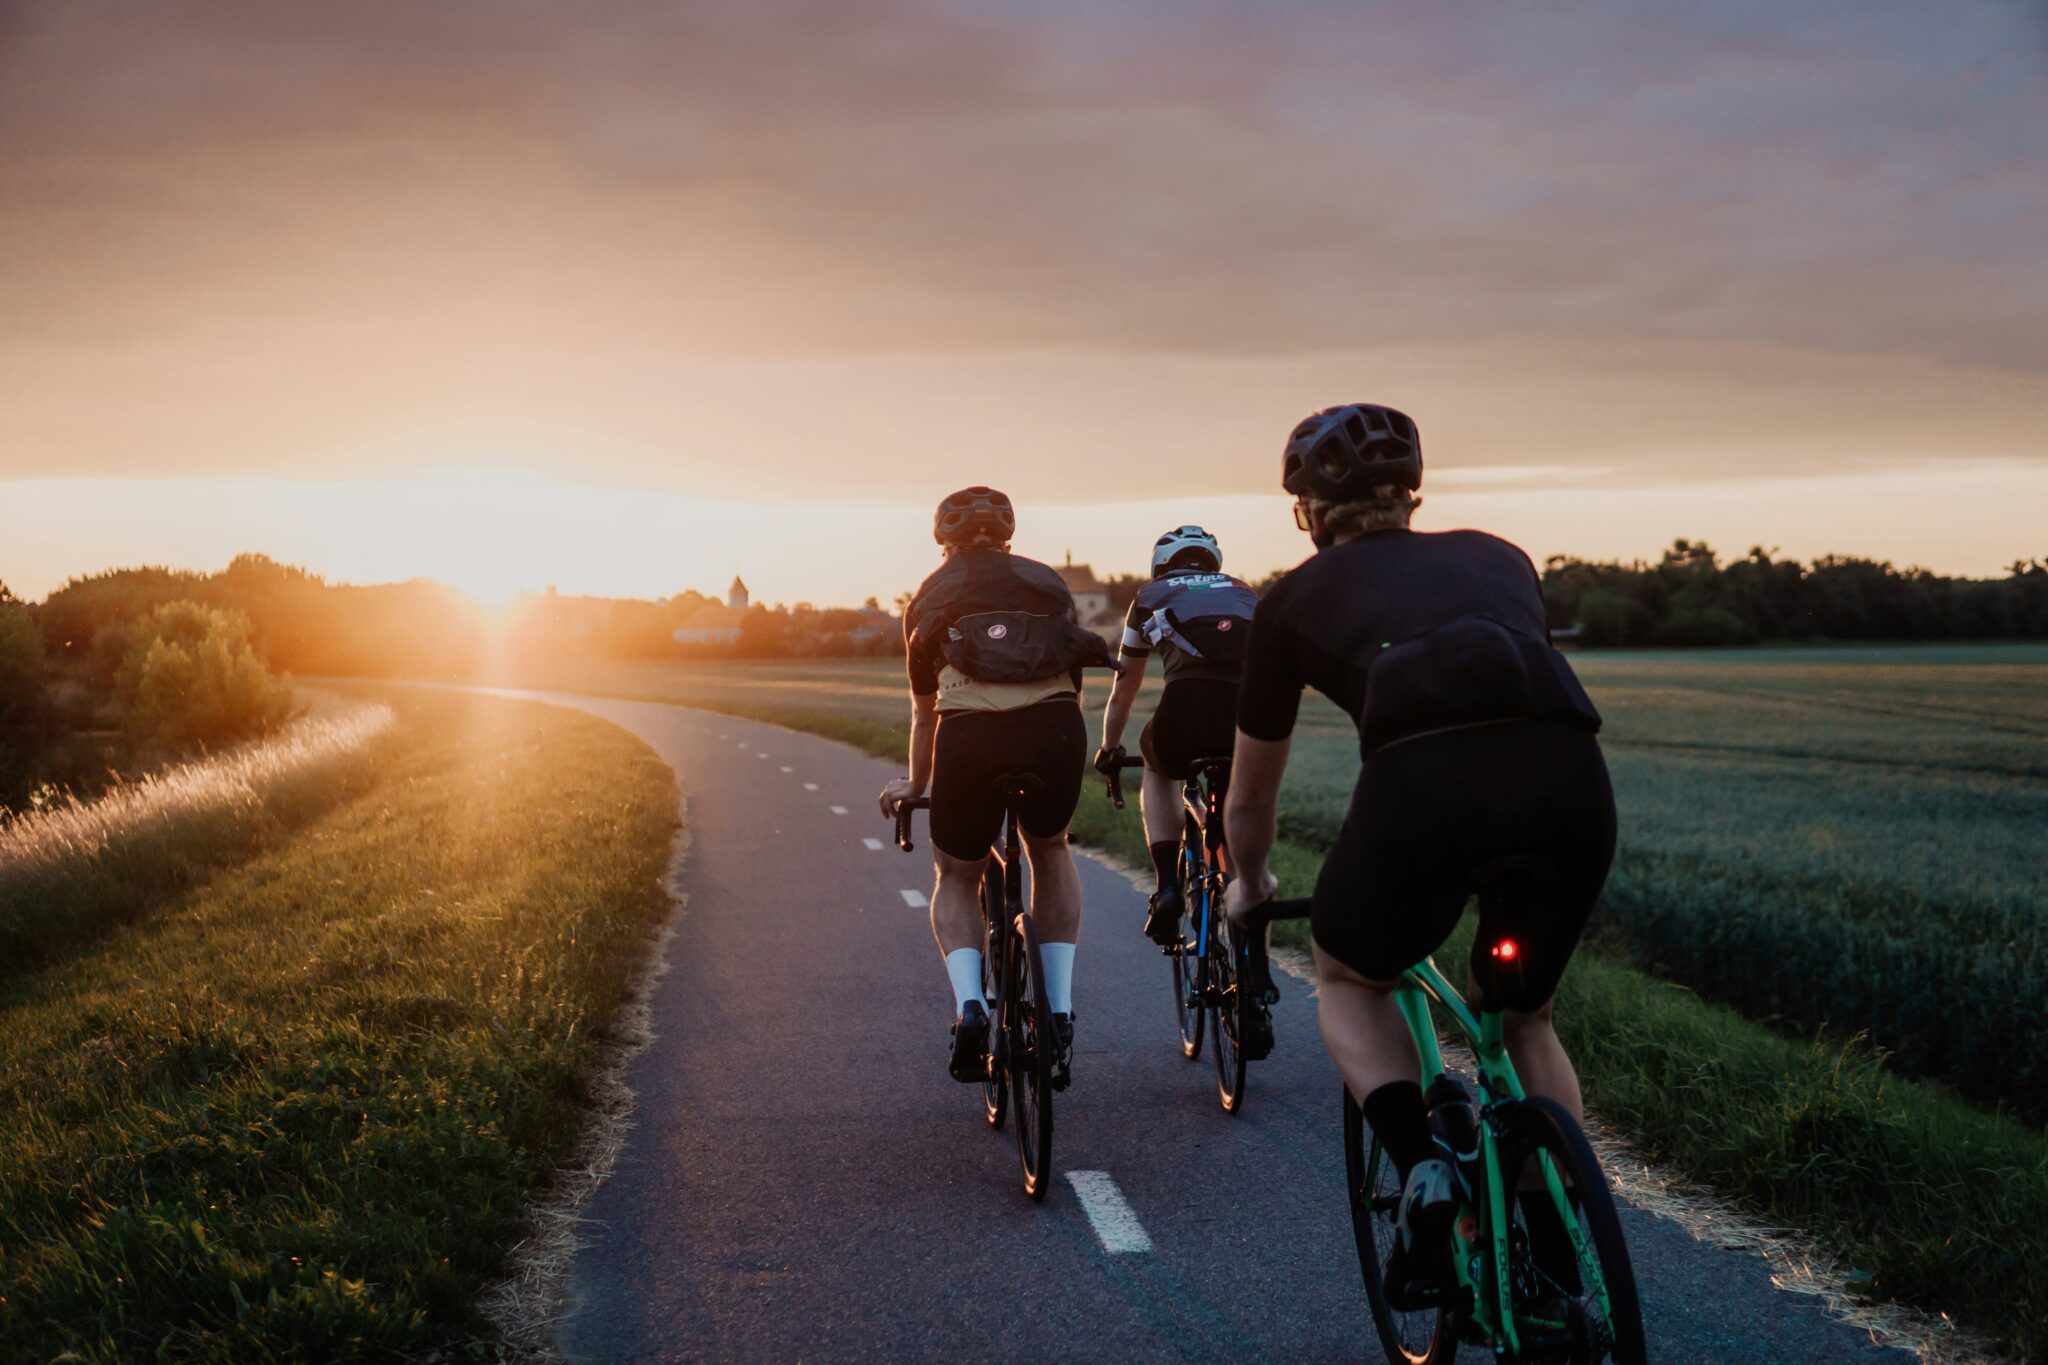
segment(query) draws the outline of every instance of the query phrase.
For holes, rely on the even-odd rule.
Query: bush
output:
[[[40,698],[45,662],[41,636],[28,610],[8,597],[4,585],[0,585],[0,720],[10,719],[34,710]]]
[[[1579,603],[1579,643],[1589,646],[1633,645],[1647,643],[1655,625],[1655,617],[1643,604],[1605,587],[1595,587],[1585,592]]]
[[[186,600],[162,604],[129,625],[127,646],[115,680],[125,728],[139,745],[166,750],[227,744],[264,734],[278,727],[291,713],[289,681],[272,676],[250,643],[250,624],[240,612],[222,612]]]

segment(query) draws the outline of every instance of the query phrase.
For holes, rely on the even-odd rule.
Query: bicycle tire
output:
[[[1172,967],[1177,1029],[1184,1057],[1192,1061],[1199,1057],[1204,1039],[1206,1011],[1202,1003],[1207,983],[1203,950],[1203,908],[1199,902],[1199,882],[1190,875],[1194,865],[1188,854],[1190,834],[1195,830],[1192,821],[1187,821],[1183,834],[1182,855],[1179,862],[1180,887],[1192,934],[1184,931],[1179,942],[1170,952]]]
[[[1524,1308],[1561,1290],[1568,1303],[1564,1330],[1555,1344],[1544,1343],[1533,1352],[1525,1345],[1524,1357],[1548,1358],[1561,1353],[1574,1360],[1612,1360],[1617,1365],[1645,1365],[1646,1347],[1634,1271],[1610,1188],[1582,1128],[1562,1106],[1543,1096],[1501,1104],[1493,1117],[1500,1133],[1503,1179],[1515,1189],[1538,1152],[1548,1152],[1573,1193],[1581,1231],[1591,1248],[1608,1296],[1604,1312],[1581,1278],[1577,1300],[1541,1267],[1530,1252],[1525,1210],[1511,1201],[1511,1275],[1517,1300],[1530,1299],[1532,1304],[1516,1304],[1518,1334],[1531,1344],[1540,1341],[1538,1324],[1523,1325]],[[1557,1217],[1553,1209],[1537,1216]]]
[[[1211,1042],[1219,1102],[1225,1113],[1235,1115],[1242,1111],[1246,1093],[1247,1059],[1243,1045],[1249,1002],[1243,987],[1244,952],[1225,923],[1211,924],[1209,937],[1207,994],[1212,1001]],[[1220,906],[1222,898],[1219,892],[1213,897]]]
[[[1025,1193],[1035,1201],[1044,1201],[1050,1187],[1053,1126],[1053,1066],[1054,1048],[1037,931],[1029,915],[1020,913],[1013,922],[1011,979],[1014,989],[1008,1003],[1012,1019],[1007,1040],[1017,1140]]]
[[[1391,1365],[1438,1365],[1456,1355],[1457,1337],[1455,1316],[1438,1308],[1398,1314],[1385,1299],[1384,1266],[1394,1247],[1394,1216],[1401,1187],[1396,1169],[1375,1137],[1371,1137],[1361,1109],[1346,1089],[1342,1090],[1347,1188],[1355,1244],[1371,1316],[1382,1349]]]
[[[986,877],[983,884],[985,924],[983,963],[983,987],[985,996],[992,1002],[991,1015],[1000,1021],[1005,986],[1001,973],[1008,960],[1004,951],[1008,937],[1001,932],[1000,894]],[[989,1029],[987,1072],[982,1087],[985,1121],[990,1128],[1000,1130],[1004,1127],[1008,1102],[1009,1086],[1005,1063],[1004,1033],[1000,1026]]]

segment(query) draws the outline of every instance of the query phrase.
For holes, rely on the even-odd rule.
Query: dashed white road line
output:
[[[863,844],[871,851],[881,851],[884,847],[883,841],[877,838],[871,837],[863,837]]]
[[[920,891],[913,889],[903,889],[899,893],[910,908],[926,908],[929,904],[927,897]],[[1150,1245],[1148,1240],[1147,1249]]]
[[[793,772],[793,767],[788,765],[783,765],[780,769],[781,773],[788,774]]]
[[[757,752],[757,758],[764,760],[768,759],[769,755],[764,751],[760,752]]]
[[[1146,1253],[1153,1250],[1153,1243],[1109,1173],[1091,1170],[1067,1172],[1068,1178],[1105,1251],[1114,1254]]]
[[[805,790],[814,792],[819,790],[818,784],[808,782],[803,784]]]
[[[839,805],[831,805],[830,810],[836,815],[847,815],[849,812],[846,807]]]

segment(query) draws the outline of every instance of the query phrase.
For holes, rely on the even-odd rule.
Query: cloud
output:
[[[2035,147],[2048,115],[2039,19],[2012,5],[1860,3],[1401,8],[1298,4],[587,3],[73,4],[0,6],[0,472],[372,468],[435,440],[595,471],[721,492],[775,469],[814,479],[852,461],[918,479],[945,473],[966,449],[1036,460],[1068,496],[1099,483],[1131,496],[1174,476],[1210,490],[1250,487],[1240,469],[1307,405],[1372,392],[1425,412],[1427,429],[1537,463],[1580,462],[1648,480],[1696,473],[1703,451],[1730,470],[1845,468],[1934,451],[1992,458],[2040,457],[2048,363],[2048,181]]]

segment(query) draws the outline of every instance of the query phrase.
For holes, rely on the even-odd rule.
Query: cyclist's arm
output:
[[[1148,662],[1148,655],[1124,649],[1119,657],[1124,671],[1115,679],[1105,706],[1101,743],[1102,749],[1113,749],[1121,745],[1136,698],[1142,686]]]
[[[1279,789],[1291,746],[1291,738],[1260,740],[1240,730],[1237,734],[1225,807],[1225,825],[1228,835],[1230,857],[1237,880],[1248,887],[1265,886],[1276,833]]]
[[[922,694],[912,691],[912,720],[907,772],[911,783],[911,797],[921,797],[928,791],[934,764],[935,737],[939,719],[937,708],[938,694]]]

